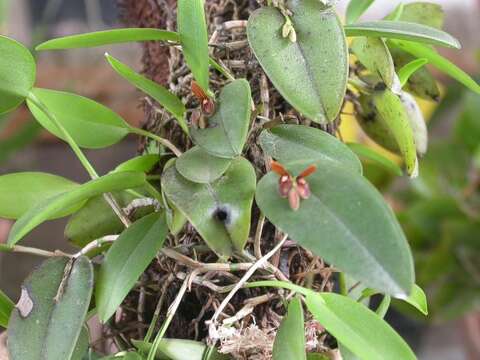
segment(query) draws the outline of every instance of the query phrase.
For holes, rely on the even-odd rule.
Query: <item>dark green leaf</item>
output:
[[[10,316],[14,306],[13,302],[0,290],[0,326],[6,328],[7,328]]]
[[[288,307],[288,312],[282,321],[276,336],[273,348],[273,360],[289,360],[293,359],[298,360],[305,360],[306,358],[305,348],[304,319],[302,304],[300,299],[296,298],[291,301]]]
[[[84,325],[81,330],[80,335],[77,341],[74,351],[72,355],[71,360],[84,360],[87,355],[89,344],[90,339],[89,338],[89,331],[88,326]]]
[[[18,42],[5,36],[0,36],[0,54],[2,54],[0,58],[0,114],[11,111],[18,107],[25,99],[34,84],[36,75],[36,66],[34,58],[28,49]]]
[[[186,133],[188,133],[188,128],[185,119],[185,112],[186,110],[184,105],[180,99],[164,87],[153,81],[139,74],[129,67],[113,57],[107,54],[106,53],[106,58],[114,70],[133,85],[153,98],[176,118],[179,124]]]
[[[347,297],[331,293],[324,293],[318,294],[313,293],[306,297],[306,304],[310,311],[314,316],[326,329],[331,334],[340,342],[362,360],[415,360],[416,356],[401,337],[381,318],[376,314],[364,306]]]
[[[428,60],[424,58],[420,58],[422,59],[417,59],[412,61],[401,67],[398,73],[399,81],[400,79],[400,84],[402,88],[406,85],[412,75],[428,63]]]
[[[50,40],[41,44],[36,47],[36,51],[49,50],[54,50],[78,48],[85,48],[116,44],[129,42],[146,41],[166,41],[179,42],[179,37],[177,33],[153,28],[126,28],[124,29],[117,29],[81,34],[68,36]]]
[[[101,266],[95,291],[96,304],[100,320],[104,323],[113,315],[126,296],[133,287],[140,276],[155,257],[157,253],[162,247],[168,231],[164,215],[165,214],[153,213],[132,224],[128,229],[123,232],[110,248]]]
[[[334,120],[339,113],[345,93],[348,74],[348,50],[344,33],[340,20],[332,7],[327,7],[317,0],[307,0],[303,1],[290,1],[286,4],[293,13],[292,20],[298,41],[294,42],[282,37],[282,29],[285,23],[285,19],[278,9],[271,7],[266,7],[256,10],[250,17],[247,30],[249,43],[264,70],[277,89],[289,103],[308,118],[319,123],[325,123]]]
[[[250,163],[242,158],[234,159],[227,172],[220,178],[211,184],[200,184],[191,182],[181,176],[173,166],[165,170],[162,180],[162,187],[167,197],[188,219],[197,230],[208,245],[221,257],[229,257],[234,249],[242,250],[248,238],[250,226],[251,208],[255,191],[256,181],[255,171]]]
[[[413,2],[415,3],[405,4],[401,15],[398,20],[403,21],[417,23],[439,29],[442,29],[443,27],[445,15],[441,5],[433,3],[427,2]]]
[[[183,52],[186,61],[195,79],[202,88],[207,91],[209,87],[209,60],[208,37],[207,30],[204,7],[204,0],[178,0],[177,5],[177,25]]]
[[[460,49],[461,46],[457,39],[445,32],[425,25],[411,22],[381,20],[379,21],[375,21],[346,25],[345,28],[346,35],[349,37],[359,36],[378,37],[393,39],[405,40],[419,42],[427,44],[450,47]]]
[[[401,228],[389,206],[385,202],[381,194],[366,180],[362,176],[329,163],[317,163],[318,170],[307,178],[312,193],[309,199],[303,200],[298,211],[291,210],[286,199],[280,197],[278,190],[278,175],[271,173],[262,178],[257,187],[256,202],[267,218],[276,226],[288,234],[297,242],[336,267],[368,286],[392,295],[405,297],[411,290],[414,276],[412,258],[409,247]],[[294,176],[304,167],[291,168]]]
[[[216,180],[223,175],[230,165],[232,160],[228,159],[215,157],[210,155],[201,148],[197,146],[191,149],[178,158],[176,162],[176,168],[179,173],[188,180],[198,183],[210,183]]]
[[[362,144],[356,143],[348,143],[348,145],[352,151],[356,153],[360,157],[374,162],[378,164],[390,172],[398,176],[402,176],[402,170],[396,163],[369,147]]]
[[[71,260],[64,258],[53,258],[48,260],[32,273],[22,286],[22,296],[16,308],[12,313],[8,331],[8,347],[12,360],[67,360],[71,358],[80,335],[91,298],[93,283],[93,266],[86,257],[80,257],[71,264]]]
[[[251,114],[251,95],[249,83],[243,79],[239,79],[232,82],[224,87],[221,92],[216,107],[216,111],[214,115],[207,119],[208,125],[205,129],[197,128],[191,128],[191,135],[195,143],[214,156],[225,158],[233,158],[241,154],[246,141]]]
[[[37,226],[57,214],[63,209],[70,208],[88,199],[102,194],[108,192],[124,190],[142,186],[146,181],[144,173],[126,172],[120,173],[112,173],[86,183],[74,189],[43,201],[34,206],[19,219],[12,228],[8,240],[8,245],[14,245]]]
[[[145,155],[138,156],[124,162],[117,166],[114,170],[116,172],[132,171],[139,172],[149,173],[155,166],[160,160],[160,156],[157,154],[147,154]]]
[[[346,23],[349,24],[356,22],[361,16],[372,4],[375,0],[351,0],[348,5],[346,12]]]
[[[77,144],[81,147],[97,149],[110,146],[122,140],[129,132],[129,125],[118,115],[108,108],[92,100],[75,94],[45,89],[36,88],[31,91],[47,108],[57,119],[72,137]],[[53,122],[32,101],[27,100],[28,107],[40,124],[53,134],[61,139],[65,140],[63,134]]]
[[[65,178],[47,173],[35,172],[23,172],[21,173],[13,173],[0,176],[0,217],[11,219],[18,219],[32,208],[37,206],[47,200],[61,194],[78,188],[78,184]],[[76,208],[67,208],[59,209],[59,212],[51,215],[50,219],[66,216],[78,209],[78,205]]]
[[[393,86],[395,74],[395,69],[393,60],[388,48],[383,39],[371,37],[357,37],[352,41],[351,46],[353,52],[361,63],[373,74],[380,77],[385,84],[390,88]]]
[[[360,161],[348,147],[340,141],[334,137],[321,130],[301,125],[281,125],[268,130],[263,131],[259,138],[260,145],[265,153],[280,162],[285,164],[290,163],[307,166],[319,163],[331,163],[338,164],[348,169],[361,174],[362,168]]]
[[[165,359],[166,356],[170,360],[202,360],[207,347],[203,343],[189,340],[173,339],[163,339],[160,343],[158,350],[156,354],[156,359]],[[132,342],[136,348],[145,353],[149,352],[152,346],[152,344],[134,340]]]
[[[436,52],[435,50],[428,46],[410,41],[395,40],[390,42],[395,46],[418,58],[426,58],[430,63],[441,71],[455,79],[473,91],[480,94],[480,85],[475,82],[470,76],[454,64]]]

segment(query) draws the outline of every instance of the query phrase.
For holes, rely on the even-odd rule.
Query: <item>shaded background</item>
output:
[[[103,58],[103,52],[108,51],[134,67],[140,68],[141,49],[138,45],[114,46],[110,49],[89,49],[42,53],[38,58],[38,86],[71,91],[94,99],[110,107],[130,123],[139,124],[144,116],[139,106],[141,95],[111,71]],[[114,0],[0,0],[0,33],[14,38],[28,45],[32,46],[48,38],[89,31],[99,30],[118,26],[118,14]],[[25,109],[19,109],[6,121],[0,121],[0,174],[23,171],[43,171],[61,175],[79,182],[89,180],[87,175],[69,148],[41,130]],[[397,318],[393,320],[413,346],[421,360],[466,360],[480,358],[480,336],[477,317],[470,315],[460,320],[447,323],[425,325],[419,321],[407,321]],[[461,40],[465,50],[458,52],[442,49],[442,53],[472,74],[478,73],[478,62],[477,51],[480,47],[480,3],[475,0],[436,0],[432,2],[443,4],[446,11],[446,30]],[[28,255],[0,254],[0,287],[13,299],[17,299],[21,283],[34,266],[42,260]],[[88,157],[100,174],[104,174],[121,162],[131,157],[136,151],[137,139],[130,137],[123,142],[105,150],[85,151]],[[43,225],[28,236],[24,244],[52,250],[71,250],[63,238],[64,220],[58,220]],[[379,19],[395,7],[399,1],[377,0],[366,14],[364,19]],[[4,240],[12,223],[0,218],[0,241]],[[344,11],[347,1],[339,1],[339,11]]]

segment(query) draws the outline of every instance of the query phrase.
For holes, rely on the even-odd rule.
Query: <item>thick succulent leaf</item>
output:
[[[429,2],[413,2],[415,3],[405,4],[402,13],[398,20],[402,21],[417,23],[439,29],[442,29],[444,24],[445,16],[443,9],[441,5]]]
[[[67,360],[71,358],[80,335],[91,298],[93,283],[93,268],[88,258],[80,257],[71,264],[71,260],[64,258],[53,258],[46,261],[26,279],[22,287],[22,296],[16,308],[12,313],[8,331],[8,348],[12,360]]]
[[[301,125],[281,125],[268,130],[263,131],[259,138],[259,142],[264,152],[269,156],[284,164],[290,163],[307,166],[319,163],[330,163],[339,164],[348,169],[361,174],[362,168],[360,161],[348,147],[340,141],[334,137],[321,130]]]
[[[95,47],[122,43],[142,41],[166,41],[179,42],[179,36],[177,33],[153,28],[126,28],[124,29],[117,29],[81,34],[68,36],[50,40],[41,44],[36,47],[36,51],[49,50],[56,50],[78,48],[82,48]]]
[[[427,59],[422,58],[420,59],[412,60],[412,61],[401,67],[399,71],[398,72],[398,77],[400,82],[400,86],[403,88],[407,83],[412,75],[428,63]]]
[[[275,338],[273,349],[273,360],[289,360],[293,359],[298,360],[306,360],[305,345],[304,315],[301,300],[298,298],[294,298],[290,303],[288,307],[288,313],[283,319]]]
[[[191,149],[180,156],[175,163],[177,171],[184,177],[189,180],[198,183],[211,183],[219,178],[223,175],[230,165],[232,160],[223,158],[215,157],[209,154],[200,147],[196,146]]]
[[[124,231],[120,236],[113,244],[107,253],[100,269],[95,291],[96,304],[100,320],[104,323],[112,316],[129,292],[133,287],[140,276],[145,270],[162,246],[167,235],[168,229],[165,219],[164,214],[153,213],[137,221]]]
[[[122,163],[115,168],[113,172],[118,172],[131,171],[149,173],[157,165],[160,160],[160,156],[157,154],[144,154],[146,155],[141,155],[128,160]]]
[[[364,158],[368,160],[376,163],[395,175],[402,176],[402,169],[394,162],[373,149],[369,147],[359,143],[348,143],[349,148],[359,156],[360,158]]]
[[[90,339],[89,338],[89,331],[88,326],[84,325],[81,330],[80,335],[75,346],[75,348],[71,358],[71,360],[84,360],[87,355],[89,344]]]
[[[65,178],[47,173],[35,172],[22,172],[20,173],[13,173],[0,176],[0,217],[10,219],[17,219],[24,215],[27,211],[48,199],[63,193],[78,188],[78,184]],[[67,215],[79,208],[69,208],[61,209],[59,213],[53,215],[52,219],[56,217],[62,217]]]
[[[434,77],[426,67],[425,67],[419,69],[413,74],[409,78],[405,89],[415,95],[423,99],[434,101],[439,101],[440,97],[440,91],[438,87],[436,79]],[[404,66],[405,66],[416,60],[416,58],[410,54],[394,46],[389,41],[388,43],[396,68],[398,74]]]
[[[47,108],[57,119],[80,147],[96,149],[110,146],[122,140],[129,132],[129,125],[117,114],[108,108],[90,99],[74,94],[65,92],[36,88],[31,91]],[[28,107],[39,123],[50,132],[61,139],[65,140],[64,136],[60,129],[49,119],[47,115],[31,101],[27,100]]]
[[[184,115],[185,117],[186,108],[180,99],[161,85],[139,74],[129,67],[113,57],[107,54],[106,58],[114,70],[133,85],[154,99],[175,117],[182,128],[188,134],[188,128]]]
[[[16,41],[7,37],[0,35],[0,54],[2,54],[0,58],[0,115],[13,110],[23,102],[34,84],[36,75],[36,66],[34,58],[28,49]]]
[[[9,320],[11,313],[13,310],[14,306],[13,302],[9,299],[7,295],[5,294],[0,290],[0,326],[6,328],[7,328]]]
[[[395,69],[393,60],[389,50],[383,39],[371,37],[358,37],[353,40],[351,44],[351,49],[361,63],[372,73],[379,76],[386,85],[390,88],[393,86],[395,74]]]
[[[418,163],[415,140],[409,117],[406,109],[400,98],[390,90],[387,89],[382,91],[377,91],[371,95],[362,95],[359,100],[362,105],[362,111],[357,118],[360,124],[369,137],[380,145],[392,151],[399,152],[403,156],[408,174],[412,177],[418,176]]]
[[[435,50],[428,46],[409,41],[395,40],[390,42],[396,47],[418,58],[426,58],[430,63],[441,71],[455,79],[473,91],[480,94],[480,85],[466,73],[450,61],[439,54]]]
[[[44,201],[32,208],[21,217],[13,226],[8,239],[8,245],[14,245],[37,226],[51,218],[54,214],[58,214],[61,209],[70,208],[84,201],[107,192],[117,191],[139,187],[145,184],[146,179],[144,173],[126,172],[121,173],[112,173],[86,183],[74,189],[51,198]]]
[[[251,208],[255,191],[256,181],[255,171],[250,163],[242,158],[234,159],[227,172],[216,181],[210,184],[200,184],[189,181],[179,174],[175,167],[171,167],[167,169],[162,177],[162,187],[167,197],[187,218],[197,230],[208,245],[220,256],[229,257],[234,249],[242,250],[247,240],[249,234],[251,214]]]
[[[175,339],[163,339],[160,343],[156,355],[156,359],[183,360],[204,360],[204,355],[207,348],[204,343],[189,340]],[[150,343],[140,341],[132,340],[133,345],[139,350],[145,353],[149,352],[153,345]]]
[[[359,36],[378,37],[411,41],[434,45],[449,47],[460,49],[461,47],[459,41],[449,34],[440,30],[424,25],[416,23],[384,20],[375,21],[346,25],[345,28],[346,35],[350,37],[355,36]]]
[[[356,22],[367,9],[372,5],[375,0],[351,0],[348,5],[346,12],[346,23],[349,24]]]
[[[318,294],[313,293],[306,297],[306,303],[308,308],[313,315],[326,329],[331,334],[340,342],[362,360],[415,360],[416,356],[405,342],[383,319],[363,305],[347,297],[331,293],[324,293]]]
[[[302,201],[298,211],[291,210],[287,200],[279,196],[278,189],[278,175],[270,173],[263,177],[257,186],[256,201],[261,210],[272,223],[283,231],[289,234],[292,239],[333,265],[366,285],[388,294],[405,297],[411,290],[414,276],[412,256],[406,239],[391,209],[386,203],[380,193],[362,176],[329,163],[317,163],[318,170],[307,178],[312,193],[309,199]],[[294,174],[303,170],[303,166],[292,170]]]
[[[217,102],[215,114],[207,119],[208,125],[205,129],[197,128],[191,128],[191,135],[194,142],[206,151],[214,156],[225,158],[233,158],[241,154],[246,141],[251,115],[251,92],[249,84],[246,80],[240,79],[232,82],[224,87]]]
[[[177,25],[183,52],[186,62],[192,72],[195,79],[202,88],[207,91],[209,87],[209,59],[208,38],[204,6],[204,0],[178,0],[177,5]]]
[[[247,30],[249,43],[261,65],[276,88],[282,95],[294,108],[313,121],[320,123],[325,123],[334,120],[339,114],[345,93],[348,74],[348,49],[342,25],[337,15],[332,7],[327,7],[317,0],[307,0],[303,1],[288,1],[287,6],[294,13],[291,17],[297,38],[296,43],[282,37],[282,28],[286,20],[277,8],[267,7],[256,10],[250,17]]]

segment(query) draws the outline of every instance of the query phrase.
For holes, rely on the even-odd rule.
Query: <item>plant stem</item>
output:
[[[152,139],[158,142],[169,149],[178,157],[182,155],[182,151],[181,151],[173,144],[168,140],[161,137],[145,130],[138,128],[134,127],[130,127],[130,130],[132,133]]]
[[[52,257],[61,256],[72,257],[72,255],[68,254],[58,251],[53,252],[40,249],[31,247],[27,247],[18,245],[10,246],[0,244],[0,252],[9,252],[22,253],[34,255],[44,257]]]

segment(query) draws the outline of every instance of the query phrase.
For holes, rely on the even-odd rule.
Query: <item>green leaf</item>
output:
[[[351,44],[351,49],[361,63],[373,74],[379,76],[386,85],[391,89],[394,83],[395,71],[394,63],[390,52],[383,39],[371,37],[358,37],[353,40]]]
[[[378,316],[382,318],[384,318],[388,311],[391,303],[391,297],[387,295],[383,297],[383,298],[379,305],[375,311]]]
[[[362,174],[362,167],[360,161],[348,147],[336,138],[321,130],[310,127],[299,125],[281,125],[268,130],[264,130],[259,137],[259,142],[264,152],[269,156],[284,164],[301,164],[306,167],[312,164],[327,163],[338,164],[345,168],[358,173]]]
[[[95,292],[96,304],[100,320],[105,324],[115,312],[124,299],[133,287],[140,276],[154,258],[163,245],[168,231],[164,215],[157,213],[153,213],[137,221],[124,231],[120,236],[113,244],[107,253],[100,269]]]
[[[385,202],[381,194],[365,179],[360,175],[329,163],[318,163],[316,172],[307,178],[311,191],[310,199],[303,200],[298,211],[291,210],[286,199],[280,197],[278,190],[278,175],[270,173],[263,177],[257,186],[256,201],[260,209],[273,224],[286,233],[294,240],[340,270],[369,286],[385,293],[403,297],[411,291],[414,276],[412,256],[406,239],[391,209]],[[292,167],[293,176],[303,170],[303,166]]]
[[[195,79],[202,88],[207,92],[209,88],[209,60],[208,37],[207,30],[204,7],[204,0],[178,0],[177,5],[177,25],[183,52],[186,62],[192,72]]]
[[[233,161],[227,172],[216,181],[210,184],[200,184],[191,182],[181,176],[173,166],[165,170],[162,180],[162,187],[167,197],[189,220],[212,250],[222,257],[229,257],[232,253],[233,249],[242,250],[248,238],[250,228],[251,210],[256,184],[255,172],[251,164],[243,158],[238,158]]]
[[[364,306],[347,297],[331,293],[325,293],[317,294],[313,293],[306,297],[306,304],[310,311],[314,316],[326,329],[331,334],[340,342],[362,360],[415,360],[416,356],[401,337],[379,316]]]
[[[406,5],[402,2],[400,2],[394,9],[393,11],[384,18],[384,20],[397,21],[399,21],[401,16],[402,16],[405,6]]]
[[[345,94],[348,74],[348,49],[342,25],[333,7],[327,7],[317,0],[306,0],[304,1],[288,1],[288,7],[293,13],[291,18],[298,40],[294,42],[282,37],[282,29],[285,23],[285,19],[278,9],[271,7],[264,7],[253,12],[249,19],[247,31],[249,43],[261,65],[276,88],[282,95],[294,108],[313,121],[320,123],[332,122],[339,114]]]
[[[207,119],[208,125],[205,129],[197,128],[191,128],[191,135],[194,142],[210,154],[214,156],[225,158],[233,158],[241,154],[247,138],[248,130],[251,114],[251,93],[249,83],[243,79],[232,81],[222,89],[216,106],[217,108],[215,114],[211,117]]]
[[[110,146],[122,140],[129,132],[129,125],[118,115],[108,108],[90,99],[75,94],[45,89],[36,88],[31,91],[48,109],[64,127],[74,140],[80,147],[96,149]],[[36,106],[32,101],[27,100],[28,107],[34,116],[41,125],[53,134],[61,139],[65,140],[63,134],[41,109]]]
[[[348,37],[360,36],[377,37],[413,41],[428,44],[456,48],[460,50],[461,46],[457,39],[447,33],[437,29],[424,25],[411,22],[382,20],[378,21],[375,21],[359,23],[345,26],[345,32]]]
[[[88,182],[74,189],[43,201],[32,208],[21,217],[13,226],[8,239],[8,245],[14,245],[37,226],[49,219],[63,209],[72,207],[88,199],[102,194],[108,192],[116,191],[138,187],[143,185],[146,181],[144,173],[124,172],[109,174]]]
[[[399,81],[400,79],[400,84],[402,88],[406,85],[412,75],[425,65],[428,64],[428,59],[422,58],[418,59],[416,59],[408,63],[402,67],[401,68],[398,73]]]
[[[348,5],[346,12],[346,23],[349,24],[356,22],[368,8],[372,5],[375,0],[351,0]]]
[[[32,208],[53,197],[69,191],[78,188],[78,184],[65,178],[47,173],[35,172],[22,172],[20,173],[13,173],[0,176],[0,217],[11,219],[17,219],[21,217]],[[51,215],[50,219],[67,216],[79,208],[75,208],[67,208],[59,209],[59,212]]]
[[[88,350],[90,338],[89,340],[89,331],[88,326],[84,325],[81,330],[80,335],[77,341],[74,351],[72,355],[71,360],[84,360]]]
[[[178,123],[188,135],[188,127],[184,116],[186,111],[185,107],[180,99],[164,87],[153,81],[139,74],[129,67],[113,57],[107,54],[106,53],[106,58],[114,70],[133,85],[154,99],[177,119]]]
[[[307,355],[307,360],[331,360],[331,358],[327,356],[320,353],[310,353],[308,354]],[[342,360],[348,360],[344,358],[343,358]]]
[[[46,261],[26,279],[22,287],[22,296],[11,316],[8,332],[8,347],[12,360],[62,360],[71,359],[81,332],[90,302],[93,284],[93,268],[88,258],[80,257],[71,264],[71,260],[64,258],[53,258]]]
[[[10,300],[6,294],[4,294],[0,289],[0,326],[6,328],[7,328],[9,320],[11,313],[12,312],[14,307],[14,303]]]
[[[228,159],[215,157],[210,155],[201,148],[196,146],[191,149],[180,156],[175,163],[177,171],[184,177],[189,180],[198,183],[211,183],[223,175],[230,165],[232,160]]]
[[[36,47],[36,51],[49,50],[56,50],[78,48],[82,48],[95,47],[122,43],[142,41],[164,41],[179,42],[179,37],[177,33],[153,28],[126,28],[124,29],[117,29],[88,33],[68,36],[50,40],[41,44]]]
[[[36,76],[36,66],[34,58],[28,49],[18,42],[5,36],[0,35],[0,54],[2,54],[0,58],[0,114],[12,111],[25,101],[25,99],[34,84]]]
[[[361,95],[360,102],[362,106],[362,112],[358,114],[357,118],[360,124],[369,137],[380,145],[392,151],[397,151],[403,156],[408,174],[414,179],[418,174],[418,165],[417,152],[413,130],[407,110],[399,96],[387,89],[382,91],[377,91],[370,95]]]
[[[115,168],[113,172],[118,172],[133,171],[138,172],[149,173],[157,165],[160,160],[160,156],[157,154],[144,154],[146,155],[141,155],[128,160],[122,163]]]
[[[403,21],[417,23],[439,29],[442,29],[444,23],[445,15],[441,5],[433,3],[425,2],[413,2],[415,3],[405,4],[401,15],[398,20]]]
[[[156,354],[156,359],[165,359],[166,356],[170,360],[204,360],[204,354],[207,348],[204,343],[189,340],[175,339],[163,339],[160,344]],[[133,345],[142,352],[147,353],[151,350],[152,344],[140,341],[132,340]]]
[[[428,315],[428,310],[427,299],[425,294],[421,288],[418,285],[414,284],[410,296],[406,299],[405,300],[406,302],[413,306],[423,314],[426,316]]]
[[[402,170],[396,163],[369,147],[359,143],[347,143],[348,147],[361,158],[364,158],[378,164],[382,167],[387,170],[393,174],[398,176],[402,176]]]
[[[292,299],[288,307],[288,313],[283,319],[275,338],[273,349],[273,360],[289,360],[293,359],[298,360],[306,360],[305,345],[304,315],[301,300],[297,298]]]
[[[480,85],[475,82],[470,76],[454,64],[439,54],[433,49],[430,47],[413,42],[396,40],[390,42],[395,46],[418,58],[426,58],[430,63],[441,71],[455,79],[473,91],[480,94]]]

